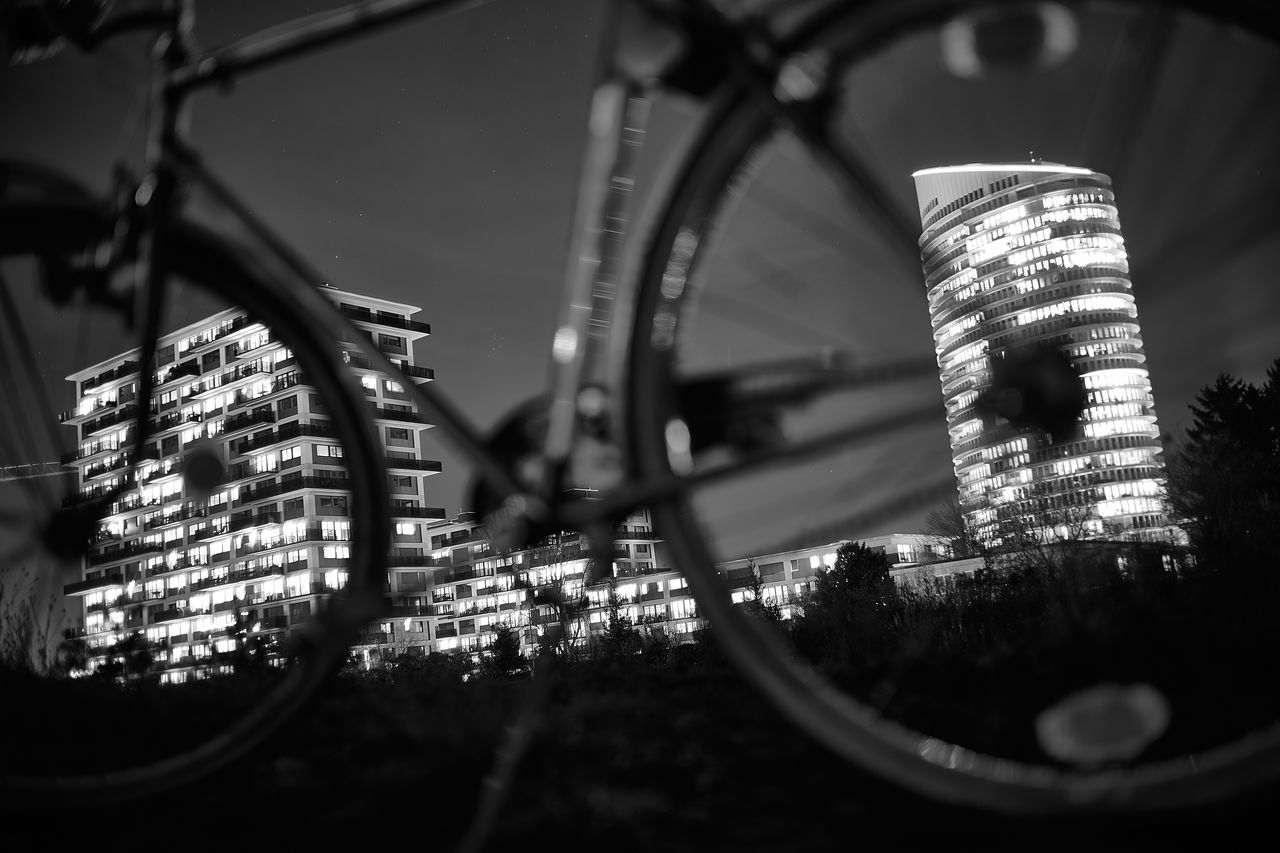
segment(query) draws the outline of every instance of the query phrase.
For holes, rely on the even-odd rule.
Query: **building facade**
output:
[[[247,641],[267,649],[311,618],[320,598],[345,584],[351,536],[342,448],[331,435],[320,400],[303,384],[291,351],[234,307],[166,335],[159,342],[152,406],[156,427],[137,470],[141,487],[125,492],[103,517],[79,579],[65,587],[72,627],[83,632],[93,668],[120,637],[139,632],[148,642],[163,682],[179,682],[218,670],[219,655]],[[76,434],[76,449],[61,461],[75,469],[80,500],[107,494],[120,484],[137,398],[140,365],[135,353],[124,353],[72,374],[78,404],[61,418]],[[334,342],[359,378],[385,446],[397,539],[422,539],[421,529],[446,517],[427,503],[427,480],[442,467],[422,452],[426,425],[409,403],[406,389],[378,372],[349,345]],[[417,307],[324,287],[323,293],[415,382],[431,381],[432,371],[414,364],[414,342],[430,334],[429,325],[412,319]],[[226,477],[210,494],[194,494],[182,474],[183,451],[197,443],[223,460]]]
[[[322,598],[345,584],[351,534],[341,448],[329,434],[322,406],[301,380],[290,350],[233,308],[167,334],[160,340],[151,402],[157,424],[138,470],[140,484],[109,506],[77,578],[64,587],[71,623],[86,639],[91,670],[106,660],[113,645],[136,633],[146,640],[162,683],[179,683],[226,670],[238,643],[256,643],[269,651],[310,619]],[[498,624],[515,628],[525,655],[532,655],[550,625],[564,626],[570,643],[582,645],[605,629],[612,614],[622,615],[645,632],[661,631],[678,642],[704,625],[686,582],[669,560],[646,508],[638,509],[616,527],[610,564],[591,573],[585,536],[563,532],[522,550],[495,551],[478,518],[467,512],[451,520],[428,502],[429,478],[442,467],[425,456],[426,425],[410,405],[405,390],[377,371],[348,345],[343,357],[360,379],[385,448],[394,523],[386,580],[389,616],[368,625],[353,651],[368,666],[402,654],[454,653],[478,656],[492,643]],[[61,461],[74,471],[79,499],[98,497],[118,487],[137,405],[138,354],[123,353],[68,376],[75,385],[77,405],[61,417],[76,433],[76,448]],[[810,588],[816,573],[833,565],[842,541],[732,561],[719,566],[737,603],[749,600],[755,586],[788,617],[794,602]],[[416,382],[432,381],[433,372],[414,363],[414,342],[429,334],[429,326],[413,319],[417,307],[326,288],[338,307]],[[943,556],[936,537],[893,533],[864,540],[887,555],[900,582]],[[193,493],[182,473],[184,451],[198,443],[224,459],[227,476],[208,494]],[[564,612],[546,600],[547,590],[580,605],[566,626]]]
[[[1020,164],[975,164],[924,169],[914,174],[922,226],[921,254],[961,510],[972,530],[990,543],[999,544],[1009,519],[1065,534],[1093,538],[1166,538],[1177,535],[1169,517],[1157,419],[1115,199],[1108,176],[1083,168],[1036,162]],[[1076,436],[1054,442],[1047,433],[1021,429],[1001,419],[983,419],[978,395],[991,384],[993,360],[1026,345],[1046,345],[1068,356],[1087,388],[1087,401]]]
[[[569,643],[582,647],[604,632],[614,612],[645,633],[660,631],[676,643],[687,639],[704,624],[685,578],[671,564],[645,508],[632,513],[615,531],[614,560],[602,577],[589,577],[585,539],[575,532],[553,536],[526,550],[498,553],[488,545],[481,523],[468,513],[429,529],[431,547],[427,559],[405,566],[406,558],[392,556],[392,617],[370,626],[356,652],[362,663],[375,666],[379,660],[403,654],[450,653],[480,655],[491,645],[498,624],[516,629],[524,655],[533,655],[544,632],[551,626],[564,627]],[[757,576],[760,595],[789,619],[794,603],[811,589],[816,574],[833,566],[842,541],[743,558],[717,565],[736,604],[752,600]],[[982,561],[944,561],[947,555],[940,539],[922,534],[888,534],[860,540],[889,557],[892,577],[900,584],[959,572],[972,572]],[[564,601],[581,602],[566,626],[563,613],[541,594],[550,588]]]

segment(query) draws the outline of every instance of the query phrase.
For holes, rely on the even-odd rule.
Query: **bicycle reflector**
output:
[[[943,65],[952,75],[964,79],[974,79],[1002,72],[1022,74],[1054,68],[1072,56],[1078,47],[1078,27],[1073,12],[1056,3],[987,3],[958,15],[940,30],[940,48]]]

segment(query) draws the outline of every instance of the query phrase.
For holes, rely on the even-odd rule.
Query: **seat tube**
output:
[[[604,41],[605,64],[592,93],[582,171],[579,179],[560,313],[552,345],[551,384],[552,394],[545,451],[551,471],[567,458],[574,441],[579,393],[585,385],[597,380],[604,343],[610,334],[620,261],[634,181],[635,165],[648,123],[650,102],[641,84],[622,72],[614,61],[612,45],[616,43],[617,10],[611,8]]]

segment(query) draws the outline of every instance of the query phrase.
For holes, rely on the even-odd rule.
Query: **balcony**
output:
[[[246,340],[235,345],[232,350],[234,358],[240,358],[247,354],[277,341],[275,336],[269,333],[261,338]]]
[[[176,608],[170,608],[164,610],[152,611],[150,615],[150,624],[157,624],[193,615],[193,613],[184,609]]]
[[[266,565],[232,572],[227,576],[225,583],[240,583],[259,578],[283,575],[286,567],[274,565]],[[276,600],[282,599],[282,595],[272,595],[259,601]]]
[[[615,539],[632,540],[655,541],[661,541],[662,537],[651,529],[643,527],[635,526],[620,525],[615,528],[614,535]]]
[[[158,372],[156,378],[157,388],[182,377],[197,377],[202,373],[199,364],[194,358],[180,364]]]
[[[81,390],[86,391],[103,384],[138,372],[138,361],[127,361],[112,369],[82,382]]]
[[[118,451],[122,446],[127,446],[131,438],[126,438],[125,442],[105,439],[93,443],[87,447],[60,455],[60,464],[64,466],[74,462],[81,461],[102,453]]]
[[[343,315],[351,319],[388,327],[430,334],[431,328],[429,324],[418,321],[410,320],[403,316],[382,311],[376,312],[366,308],[342,304],[339,309]]]
[[[221,531],[211,526],[198,529],[190,532],[187,538],[189,543],[194,543],[204,541],[218,535]]]
[[[214,577],[206,577],[194,582],[190,583],[188,588],[190,592],[197,592],[231,583],[231,579],[226,575]]]
[[[242,329],[250,325],[250,321],[248,317],[244,316],[238,316],[218,327],[207,340],[193,339],[190,341],[191,347],[203,346],[206,343],[211,343]]]
[[[226,418],[223,422],[223,429],[225,435],[262,423],[275,423],[275,415],[270,406],[262,406],[250,412],[243,413]]]
[[[194,508],[184,508],[178,511],[169,513],[162,516],[145,522],[143,526],[143,530],[150,530],[178,522],[188,520],[192,518],[205,517],[206,513],[205,509],[200,507]]]
[[[233,501],[233,506],[238,508],[247,504],[277,496],[282,491],[281,484],[274,479],[267,479],[257,482],[251,487],[241,487],[238,493],[238,497]],[[235,524],[243,519],[246,513],[238,513],[232,517],[232,528],[236,529]]]
[[[388,468],[393,469],[424,471],[439,473],[443,470],[441,461],[432,460],[424,460],[413,458],[386,456],[385,461]],[[441,514],[440,518],[445,517]]]
[[[434,373],[432,369],[411,364],[404,359],[390,358],[391,362],[401,374],[412,379],[434,380]],[[353,367],[375,370],[380,368],[371,360],[354,352],[349,351],[343,355],[347,363]]]
[[[374,417],[380,419],[422,424],[429,423],[420,415],[414,411],[408,410],[392,409],[388,407],[378,406],[371,404],[370,407],[372,409]]]
[[[335,433],[331,426],[326,423],[308,423],[292,422],[280,426],[277,430],[264,432],[232,443],[232,455],[238,456],[285,441],[303,436],[322,437],[333,437]]]
[[[132,422],[136,415],[136,406],[128,405],[123,408],[94,420],[85,421],[81,426],[81,436],[86,437],[122,423]],[[63,413],[59,418],[65,423],[70,424],[79,420],[82,416],[73,411]],[[90,415],[110,406],[105,405],[97,408]],[[153,408],[152,414],[156,413]]]
[[[116,398],[111,398],[100,401],[90,409],[84,412],[79,412],[79,407],[60,413],[59,418],[60,422],[65,423],[71,422],[82,418],[86,418],[102,411],[116,407],[118,403]]]
[[[113,573],[96,578],[84,580],[65,585],[63,589],[64,595],[70,596],[81,595],[105,589],[123,584],[123,575]]]
[[[95,553],[91,552],[86,557],[87,565],[94,566],[117,561],[141,554],[162,552],[164,548],[163,543],[148,543],[136,540],[125,543],[121,548]]]
[[[221,390],[221,381],[220,377],[209,377],[202,381],[195,384],[184,392],[181,399],[183,403],[188,403],[195,400],[198,400]],[[209,414],[222,411],[221,406],[215,410],[211,410]]]
[[[444,508],[438,507],[431,507],[410,506],[406,507],[391,507],[391,516],[394,518],[408,518],[421,519],[442,520],[446,518],[446,513]]]
[[[391,567],[434,567],[442,565],[448,565],[448,561],[427,556],[415,555],[401,555],[393,553],[388,558],[388,565]]]

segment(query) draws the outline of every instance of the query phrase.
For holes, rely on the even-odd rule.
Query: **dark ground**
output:
[[[590,672],[554,684],[537,736],[524,756],[485,849],[821,851],[864,847],[1050,850],[1220,847],[1259,831],[1274,836],[1276,789],[1213,812],[1162,815],[1122,821],[1009,819],[926,802],[856,771],[796,730],[727,667],[705,661],[693,666],[656,669],[636,663],[594,663]],[[268,753],[224,776],[138,804],[118,805],[97,811],[65,806],[8,817],[7,825],[35,842],[99,841],[108,845],[261,850],[274,843],[393,844],[395,849],[454,850],[473,818],[484,775],[492,771],[502,736],[530,682],[476,681],[464,686],[427,676],[395,683],[346,677]]]

